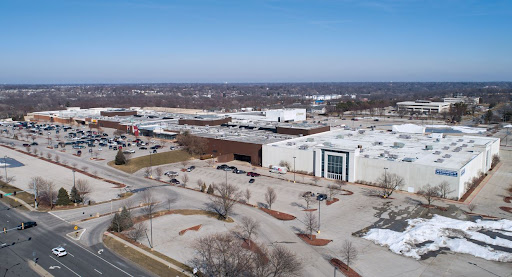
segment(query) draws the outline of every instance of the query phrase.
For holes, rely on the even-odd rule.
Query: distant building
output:
[[[446,103],[448,103],[453,104],[462,102],[468,105],[478,105],[480,101],[480,97],[472,97],[460,96],[456,96],[458,97],[449,98],[445,98],[442,100]]]
[[[425,113],[437,113],[448,112],[450,108],[451,103],[439,102],[434,102],[426,100],[417,100],[415,101],[410,101],[398,102],[397,105],[398,111],[405,110],[405,111]]]

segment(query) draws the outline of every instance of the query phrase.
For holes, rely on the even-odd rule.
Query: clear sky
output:
[[[181,0],[0,0],[0,83],[123,83],[146,82],[257,82],[364,81],[512,81],[512,1],[477,0],[381,0],[232,0]]]

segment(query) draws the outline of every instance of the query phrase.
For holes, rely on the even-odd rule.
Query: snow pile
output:
[[[425,127],[413,124],[404,124],[400,125],[394,125],[392,126],[392,130],[395,132],[406,133],[423,134],[425,131]]]
[[[486,131],[486,128],[480,128],[464,126],[457,126],[439,125],[428,125],[425,127],[436,129],[452,129],[458,131],[462,133],[466,133],[473,134],[482,133]]]
[[[436,215],[431,219],[426,219],[420,218],[408,220],[409,225],[404,232],[398,232],[386,229],[371,229],[363,238],[372,241],[377,244],[388,247],[392,252],[417,259],[431,251],[438,251],[441,247],[448,248],[454,252],[468,254],[488,260],[503,262],[512,262],[512,253],[496,250],[492,246],[496,246],[508,248],[512,251],[512,240],[505,239],[497,236],[493,238],[477,231],[490,231],[502,234],[506,236],[512,236],[512,221],[508,220],[492,221],[483,221],[479,220],[476,222],[464,221]],[[478,244],[473,241],[478,241]]]
[[[505,125],[504,128],[512,128],[512,124],[508,124],[510,125]]]

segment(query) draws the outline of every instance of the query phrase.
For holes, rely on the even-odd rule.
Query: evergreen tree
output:
[[[214,192],[213,186],[210,184],[207,190],[207,194],[213,194]]]
[[[70,192],[70,198],[71,202],[76,203],[81,203],[83,200],[80,195],[76,187],[77,186],[73,186]]]
[[[118,165],[122,165],[126,164],[126,158],[123,153],[121,149],[119,149],[116,155],[115,160],[115,164]]]
[[[119,213],[115,213],[115,214],[111,222],[111,224],[109,228],[109,231],[120,232],[122,231],[122,222],[121,217]]]
[[[121,226],[122,224],[121,229],[124,230],[131,228],[133,225],[132,217],[130,211],[125,207],[124,206],[120,214]]]
[[[203,183],[203,185],[201,187],[201,192],[205,192],[207,188],[206,187],[205,183]]]
[[[58,192],[57,200],[56,204],[59,205],[69,205],[70,203],[70,199],[67,190],[62,187],[61,187]]]

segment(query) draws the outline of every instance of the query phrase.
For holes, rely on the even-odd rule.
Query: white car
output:
[[[135,150],[131,149],[127,150],[126,151],[130,153],[135,153]]]
[[[66,250],[62,247],[52,248],[52,253],[59,257],[61,257],[67,255],[67,254]]]

